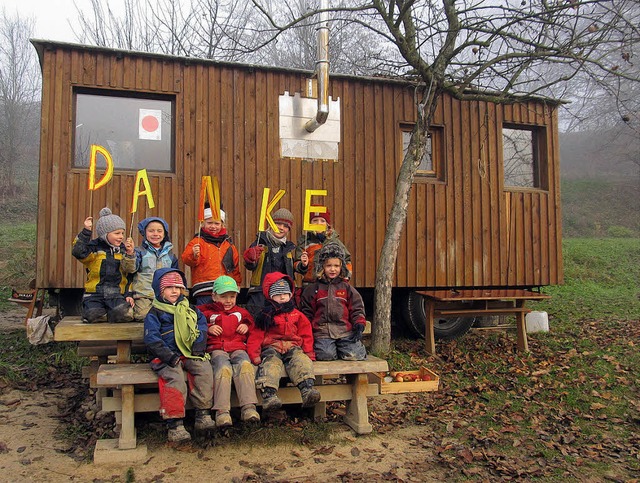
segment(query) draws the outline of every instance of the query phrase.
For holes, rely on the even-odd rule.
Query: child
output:
[[[363,302],[361,296],[349,283],[344,280],[347,274],[345,255],[342,245],[335,243],[328,243],[316,255],[318,272],[316,282],[307,286],[304,290],[301,297],[301,311],[312,321],[314,340],[314,349],[318,360],[362,360],[366,358],[366,350],[361,341],[366,322]]]
[[[326,230],[317,232],[313,231],[308,231],[299,237],[295,254],[294,268],[296,272],[302,275],[302,286],[305,287],[316,280],[314,265],[314,256],[318,250],[328,243],[337,243],[341,245],[345,253],[345,257],[347,272],[346,278],[350,278],[352,269],[351,262],[351,256],[349,252],[339,239],[339,233],[331,226],[330,213],[328,210],[324,213],[316,212],[310,212],[310,223],[313,224],[326,226]]]
[[[246,310],[236,305],[236,300],[239,289],[234,279],[228,276],[221,276],[213,283],[213,303],[198,306],[209,323],[206,351],[210,354],[214,380],[214,409],[216,413],[215,421],[218,429],[233,425],[230,413],[230,402],[232,378],[234,383],[241,408],[241,421],[246,422],[257,422],[261,419],[256,409],[257,400],[255,385],[255,370],[246,352],[248,335],[253,326],[253,319]]]
[[[280,232],[276,233],[270,227],[265,231],[258,233],[258,239],[244,252],[243,256],[246,268],[252,272],[246,307],[255,319],[264,306],[265,300],[262,289],[263,281],[266,275],[273,272],[277,272],[288,275],[292,280],[294,276],[293,263],[293,258],[295,247],[293,242],[286,240],[294,221],[292,213],[285,208],[281,208],[272,215],[273,220]]]
[[[152,286],[156,296],[144,321],[144,342],[152,358],[151,366],[158,376],[158,382],[160,398],[160,414],[167,424],[168,430],[168,441],[173,442],[182,442],[192,439],[183,424],[187,394],[196,411],[195,418],[195,430],[207,430],[215,428],[215,423],[210,416],[213,394],[212,382],[213,375],[208,355],[205,353],[207,329],[206,319],[200,311],[191,307],[181,291],[185,289],[186,278],[180,270],[169,268],[160,268],[154,272]],[[189,388],[185,382],[184,370],[188,373]]]
[[[82,316],[85,323],[94,323],[106,315],[108,322],[130,322],[133,318],[131,305],[125,298],[125,293],[128,287],[128,279],[121,265],[125,248],[123,242],[125,235],[125,222],[118,216],[113,214],[109,208],[105,207],[100,212],[100,216],[97,221],[95,227],[97,238],[91,239],[93,220],[91,216],[85,218],[83,230],[78,234],[73,243],[72,254],[84,265],[87,275],[83,300]]]
[[[157,217],[150,217],[139,222],[138,227],[139,232],[143,238],[142,246],[135,248],[135,252],[130,255],[130,250],[134,245],[133,238],[127,238],[125,245],[127,252],[122,262],[122,266],[125,273],[134,274],[131,289],[131,297],[134,303],[133,308],[133,316],[136,321],[143,321],[150,308],[154,298],[154,293],[151,285],[155,270],[159,268],[178,268],[178,261],[172,250],[173,246],[170,242],[168,224],[164,219]]]
[[[183,262],[191,268],[192,285],[191,294],[197,306],[211,302],[211,290],[213,282],[221,275],[230,275],[239,285],[243,282],[239,267],[239,254],[231,238],[227,233],[225,222],[226,216],[224,211],[220,210],[220,219],[214,219],[211,208],[207,206],[204,210],[204,223],[199,232],[187,245],[181,256]]]
[[[292,383],[300,389],[303,407],[311,407],[320,401],[320,393],[314,386],[312,360],[314,360],[312,329],[308,319],[295,307],[292,299],[293,281],[289,276],[273,271],[265,276],[263,286],[264,295],[267,299],[264,308],[256,319],[256,328],[250,332],[247,351],[253,363],[259,365],[255,386],[261,391],[264,411],[272,411],[280,408],[283,404],[276,394],[283,366]]]

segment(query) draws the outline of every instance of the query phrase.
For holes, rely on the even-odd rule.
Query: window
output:
[[[541,188],[546,189],[546,181],[545,174],[546,161],[541,153],[543,153],[542,145],[544,138],[544,129],[509,125],[503,127],[503,151],[504,187],[533,188]]]
[[[443,157],[442,150],[443,140],[442,127],[432,126],[428,134],[426,150],[425,154],[422,159],[416,173],[416,179],[423,178],[435,178],[441,180],[443,175]],[[409,145],[413,125],[409,124],[402,124],[400,128],[402,135],[402,158],[405,155]]]
[[[173,102],[171,98],[151,97],[140,94],[133,96],[125,96],[103,91],[95,93],[79,91],[76,95],[74,146],[74,168],[88,168],[91,144],[102,145],[111,155],[115,169],[131,170],[146,169],[154,171],[174,172],[173,136],[174,132],[173,119]],[[98,167],[105,166],[102,157],[98,156],[97,162]]]

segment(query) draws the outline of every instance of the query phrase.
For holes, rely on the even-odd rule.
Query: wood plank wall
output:
[[[71,244],[91,206],[94,218],[105,205],[131,223],[129,212],[135,173],[116,171],[110,184],[89,196],[86,170],[72,169],[73,90],[75,86],[175,95],[176,174],[149,173],[157,206],[152,211],[140,202],[138,220],[154,214],[168,219],[177,256],[196,230],[199,186],[202,175],[218,176],[229,231],[241,252],[255,238],[263,187],[287,190],[279,206],[289,207],[296,218],[292,239],[300,233],[305,189],[326,189],[333,223],[353,255],[354,286],[372,287],[401,157],[400,123],[415,120],[412,87],[395,82],[334,76],[330,82],[330,96],[342,99],[340,161],[334,162],[279,158],[278,95],[303,91],[306,76],[302,73],[121,53],[102,49],[49,44],[42,50],[43,87],[38,232],[37,282],[39,287],[82,287],[84,277],[82,266],[71,255]],[[424,288],[534,286],[562,283],[562,272],[557,117],[556,108],[533,101],[504,106],[480,102],[461,102],[444,96],[436,110],[435,123],[443,128],[444,177],[439,180],[417,180],[411,193],[407,225],[401,242],[395,277],[395,286]],[[503,186],[501,125],[509,121],[543,127],[547,171],[543,174],[548,190],[505,190]]]

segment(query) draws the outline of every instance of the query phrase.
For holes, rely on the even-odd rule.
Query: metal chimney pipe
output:
[[[313,132],[320,126],[326,122],[329,114],[329,98],[328,94],[329,82],[329,25],[328,0],[320,0],[320,7],[322,11],[320,14],[320,21],[317,30],[317,50],[316,75],[318,88],[317,97],[317,111],[316,116],[305,124],[306,131]]]

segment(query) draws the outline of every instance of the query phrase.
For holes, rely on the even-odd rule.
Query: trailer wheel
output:
[[[426,311],[424,297],[416,292],[412,291],[405,296],[402,313],[405,326],[413,333],[417,336],[424,338],[426,325]],[[442,317],[434,320],[434,334],[436,339],[443,340],[451,340],[459,338],[467,332],[475,322],[476,317],[452,317],[446,318]]]

